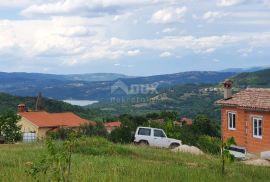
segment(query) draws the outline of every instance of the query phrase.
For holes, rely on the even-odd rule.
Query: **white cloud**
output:
[[[16,21],[0,20],[0,54],[9,57],[19,56],[23,59],[34,60],[42,58],[55,59],[66,65],[75,65],[79,63],[86,63],[89,61],[103,59],[107,60],[114,59],[118,59],[141,54],[148,51],[161,52],[160,57],[172,56],[172,52],[176,52],[188,51],[192,53],[201,54],[205,53],[209,54],[222,48],[235,47],[243,45],[247,45],[251,47],[269,47],[270,37],[270,32],[243,33],[217,36],[170,36],[153,39],[148,38],[142,39],[131,39],[109,38],[104,35],[97,35],[87,36],[90,26],[88,21],[79,19],[76,21],[66,21],[62,18],[47,20],[32,20]],[[90,28],[96,31],[95,27]]]
[[[151,18],[150,22],[156,24],[164,24],[168,23],[183,22],[184,15],[186,14],[187,10],[187,8],[185,7],[179,7],[177,8],[171,7],[169,8],[161,9],[154,13]]]
[[[170,33],[176,31],[176,29],[174,28],[166,28],[161,31],[164,33]]]
[[[79,63],[76,59],[71,59],[73,60],[67,60],[62,62],[63,65],[72,66],[73,66]]]
[[[82,16],[98,16],[103,13],[104,14],[114,14],[123,9],[133,6],[144,5],[155,4],[163,2],[166,2],[166,0],[54,0],[56,1],[52,1],[36,4],[34,4],[24,9],[21,13],[23,15],[28,17],[41,16],[61,15],[72,14],[79,14]]]
[[[127,20],[134,14],[130,12],[127,13],[115,15],[113,18],[113,21],[118,21]]]
[[[209,23],[213,22],[217,19],[223,18],[224,17],[228,15],[228,13],[219,12],[215,11],[209,11],[205,13],[204,12],[202,19],[207,21]]]
[[[231,6],[243,3],[243,2],[247,0],[218,0],[217,5],[220,6]]]
[[[94,31],[90,31],[89,28],[82,26],[75,26],[73,27],[66,27],[61,30],[59,30],[59,35],[71,37],[82,37],[95,35],[95,32]]]
[[[21,7],[25,7],[29,5],[35,1],[33,0],[0,0],[0,7],[5,7],[10,8],[14,7],[15,8]]]
[[[131,50],[126,53],[130,56],[135,56],[140,54],[140,50],[136,49],[138,50]]]
[[[264,0],[264,3],[269,6],[270,6],[270,0]]]
[[[241,56],[246,57],[253,52],[253,48],[251,47],[249,48],[245,48],[238,50],[238,53],[242,54],[241,55]]]
[[[169,57],[173,55],[169,52],[167,51],[162,53],[161,52],[160,57]]]

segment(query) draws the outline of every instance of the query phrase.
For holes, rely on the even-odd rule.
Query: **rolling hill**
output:
[[[86,78],[86,76],[75,75],[55,75],[32,73],[27,74],[25,73],[0,73],[0,91],[20,96],[36,96],[38,92],[42,92],[46,97],[63,100],[64,99],[101,100],[108,99],[111,95],[111,87],[116,81],[93,81],[89,82],[90,78]],[[133,84],[150,84],[157,83],[160,87],[177,85],[182,84],[214,84],[218,83],[223,80],[236,74],[235,73],[227,72],[197,72],[187,72],[172,74],[151,76],[147,77],[126,78],[121,78],[122,81],[129,86]],[[116,77],[111,76],[111,79],[116,78]]]
[[[235,76],[231,78],[234,82],[234,85],[240,87],[270,87],[270,69],[264,69],[266,70],[255,71],[257,72],[242,73]]]
[[[110,73],[100,73],[80,74],[60,75],[55,74],[51,74],[33,73],[16,72],[12,73],[0,72],[0,78],[3,79],[8,79],[10,80],[15,79],[26,80],[30,79],[35,80],[42,80],[40,81],[49,80],[68,81],[85,81],[89,82],[102,81],[109,81],[118,79],[123,78],[130,78],[130,76],[122,75],[124,74]]]

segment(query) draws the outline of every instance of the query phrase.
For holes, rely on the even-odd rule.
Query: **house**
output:
[[[121,122],[120,121],[116,121],[114,122],[110,122],[104,123],[104,125],[108,133],[112,133],[110,132],[115,129],[120,127],[121,126]]]
[[[262,155],[266,153],[270,154],[270,93],[270,89],[256,88],[248,88],[237,93],[232,96],[232,83],[229,79],[224,82],[224,99],[219,100],[215,103],[221,106],[221,128],[222,136],[225,140],[229,137],[234,137],[238,146],[243,147],[247,152]]]
[[[184,124],[188,125],[192,125],[193,124],[193,120],[191,118],[183,117],[182,116],[181,121],[182,125],[186,125]]]
[[[189,118],[185,117],[182,117],[180,121],[174,121],[174,125],[176,126],[180,126],[181,127],[185,125],[192,125],[193,124],[193,120]]]
[[[68,128],[76,130],[78,130],[80,125],[87,124],[94,125],[97,123],[83,119],[73,113],[69,112],[65,113],[49,113],[45,111],[40,111],[28,112],[26,111],[26,107],[24,104],[20,104],[19,106],[18,104],[18,113],[21,117],[20,122],[19,120],[18,124],[21,125],[21,130],[23,134],[24,139],[27,140],[33,140],[37,138],[39,139],[46,138],[47,134],[50,132],[56,131],[60,128]]]

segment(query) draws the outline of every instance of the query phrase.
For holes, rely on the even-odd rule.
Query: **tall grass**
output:
[[[71,175],[72,181],[111,181],[115,182],[122,181],[133,181],[158,182],[185,181],[198,182],[241,181],[249,182],[254,181],[269,181],[270,177],[270,168],[266,167],[262,167],[248,166],[238,162],[229,165],[225,176],[221,175],[220,162],[218,158],[209,155],[195,156],[185,153],[174,153],[168,150],[145,147],[139,147],[131,145],[123,145],[113,144],[101,138],[89,138],[81,141],[76,147],[75,153],[72,157],[72,173]],[[23,181],[33,181],[33,179],[24,172],[30,163],[37,161],[46,151],[45,146],[41,143],[36,144],[0,145],[0,181],[10,182]]]

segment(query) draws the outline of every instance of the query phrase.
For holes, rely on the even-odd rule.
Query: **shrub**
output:
[[[0,114],[0,133],[1,141],[7,143],[13,143],[22,139],[22,134],[20,130],[21,128],[22,127],[18,125],[19,119],[20,121],[20,116],[15,113],[12,111],[6,111]]]
[[[42,156],[42,157],[38,162],[32,163],[30,164],[30,168],[26,170],[26,174],[27,173],[33,178],[37,181],[39,181],[38,179],[41,175],[43,179],[43,181],[61,181],[66,182],[70,181],[71,169],[71,158],[73,151],[74,145],[76,141],[74,136],[71,134],[65,142],[61,143],[56,143],[49,139],[46,141],[47,151],[46,155]]]
[[[59,128],[59,130],[55,132],[51,132],[49,133],[49,137],[55,140],[64,140],[68,139],[68,138],[71,133],[75,133],[76,132],[71,129],[67,128]]]
[[[100,136],[107,137],[107,132],[103,124],[104,123],[98,122],[97,123],[95,126],[91,125],[84,125],[80,126],[79,133],[84,136]]]
[[[208,135],[203,135],[198,138],[198,146],[203,152],[212,154],[216,155],[221,153],[220,152],[221,140],[219,138],[207,136]]]
[[[132,142],[132,130],[128,127],[120,126],[122,127],[118,128],[115,129],[111,132],[109,137],[111,141],[115,142],[116,143],[128,143]]]

